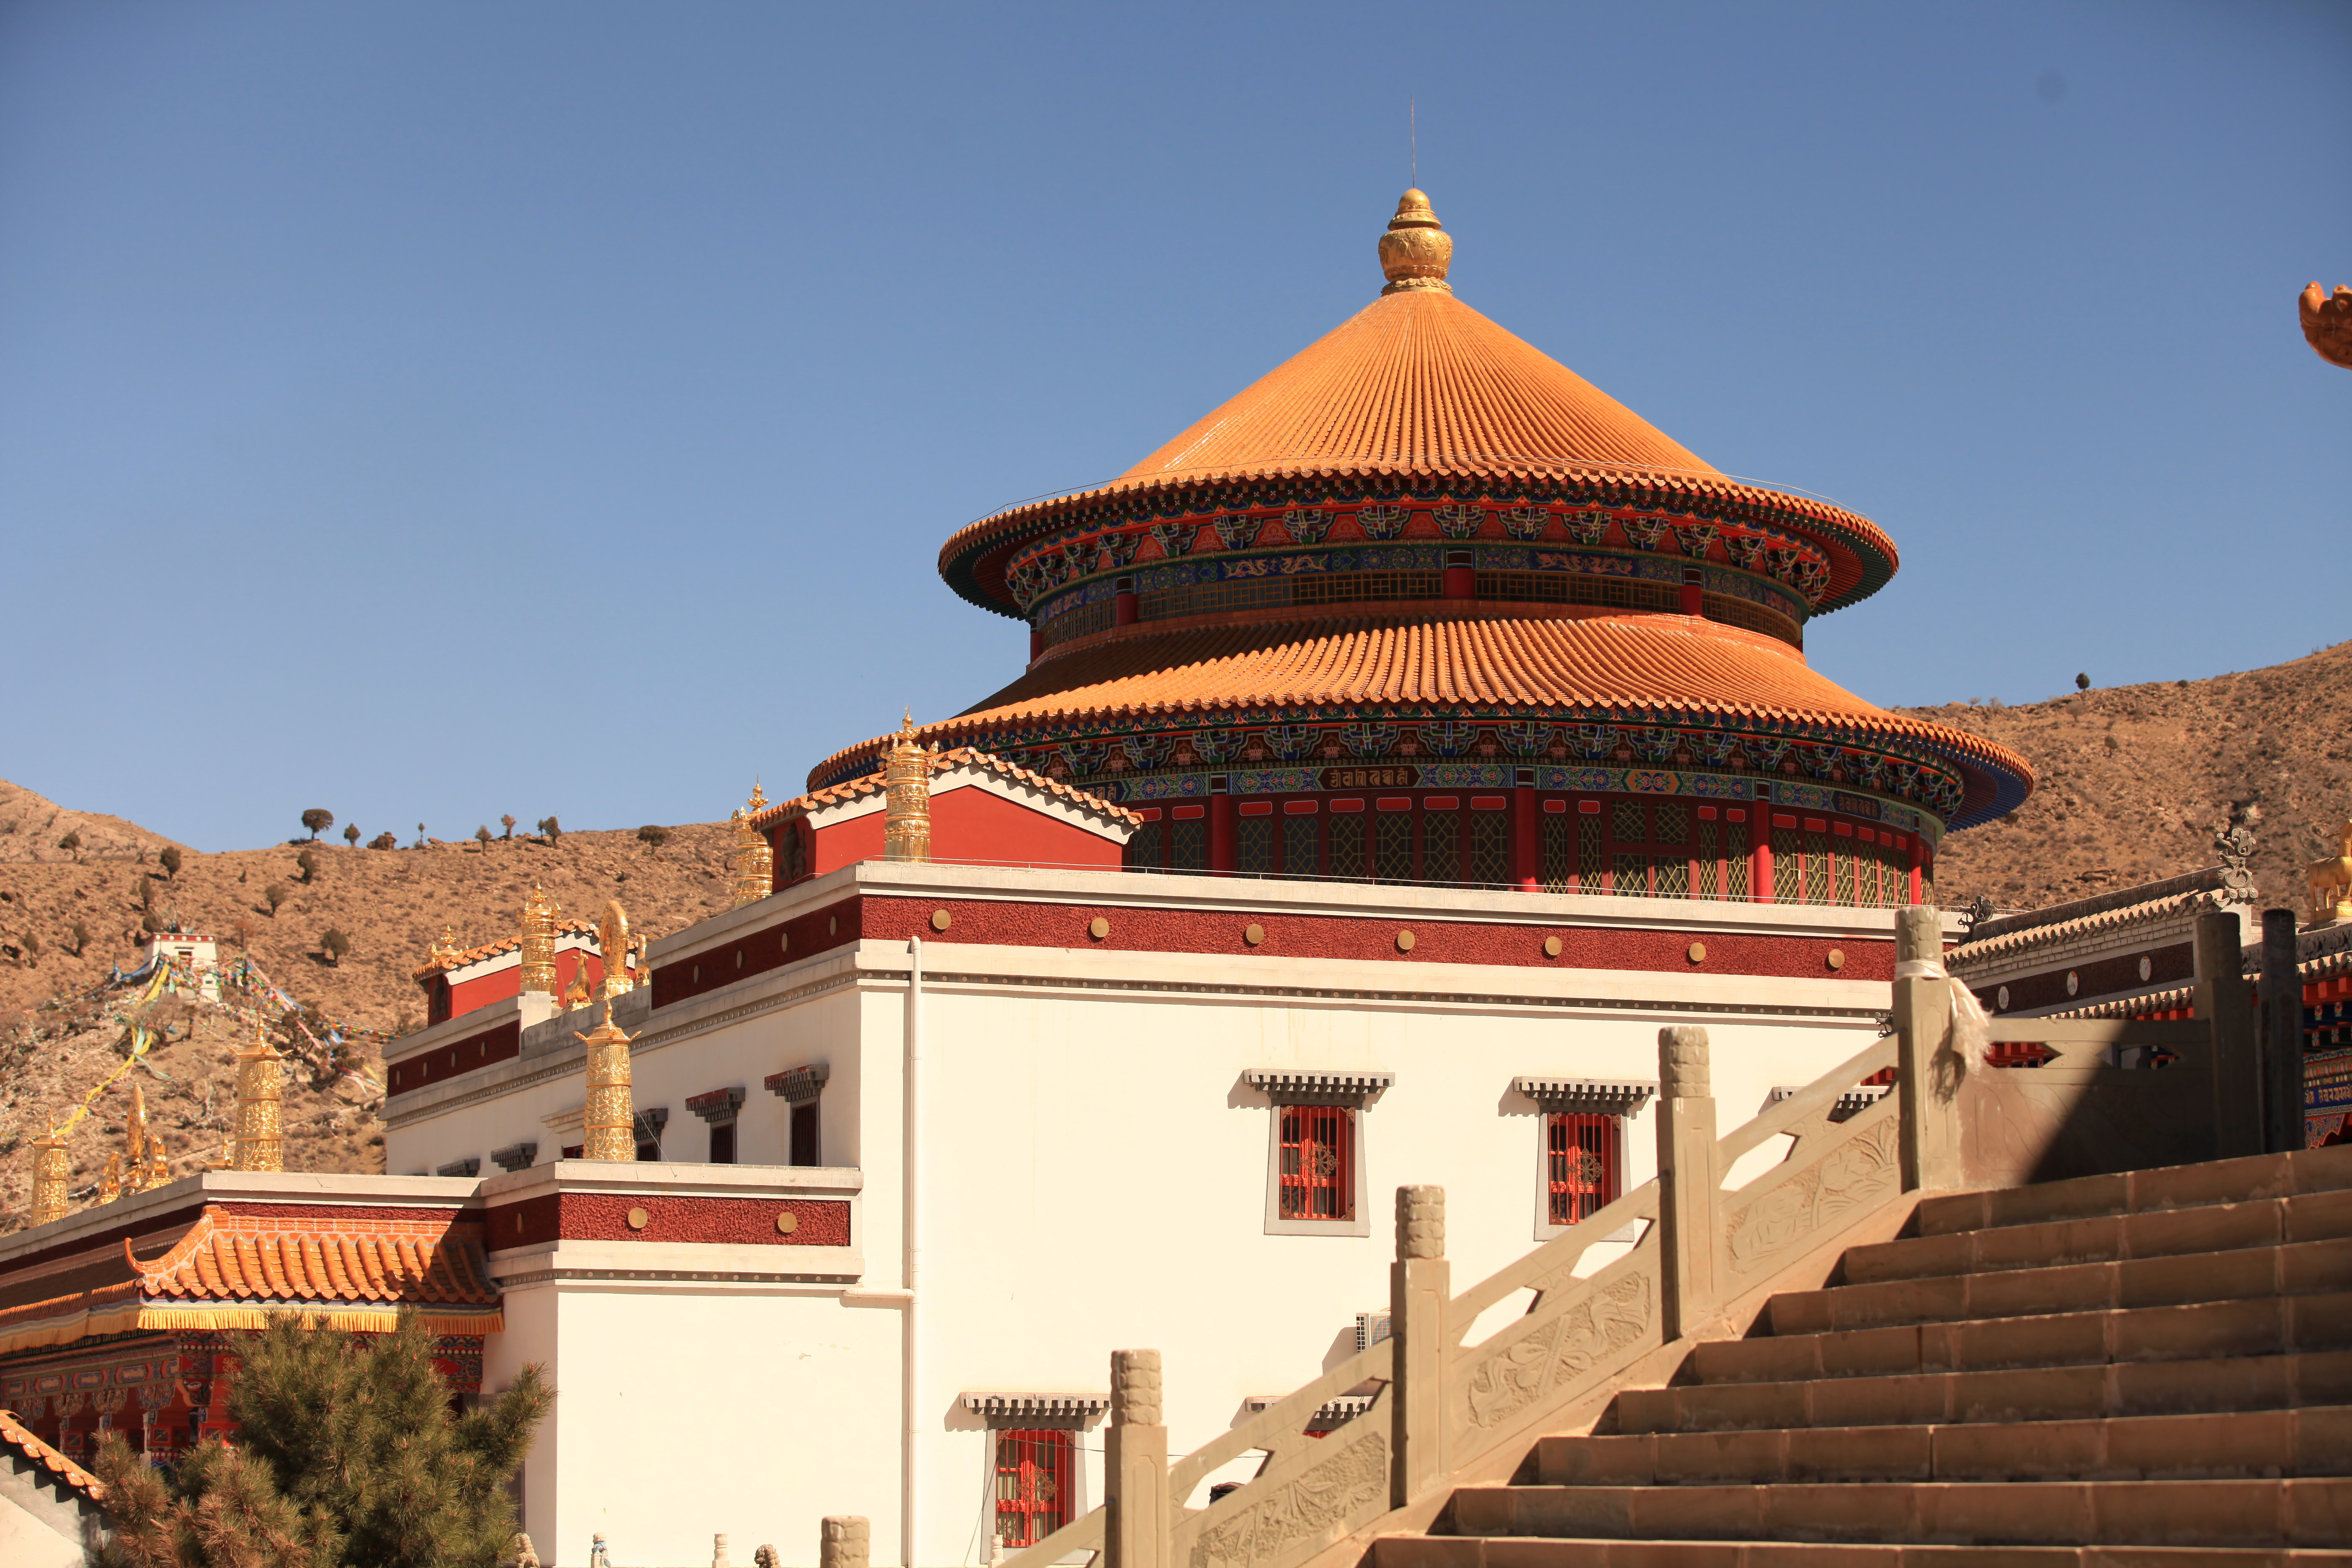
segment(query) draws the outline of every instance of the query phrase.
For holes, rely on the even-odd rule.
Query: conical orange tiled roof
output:
[[[1114,481],[1207,480],[1297,471],[1389,468],[1452,470],[1631,471],[1720,479],[1720,472],[1575,373],[1448,293],[1423,289],[1386,294],[1214,410]]]

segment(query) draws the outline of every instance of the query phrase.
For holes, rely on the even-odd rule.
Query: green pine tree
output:
[[[493,1568],[510,1549],[517,1525],[507,1489],[553,1397],[537,1367],[526,1366],[508,1391],[465,1415],[456,1415],[432,1360],[433,1335],[412,1315],[393,1333],[357,1335],[308,1330],[283,1319],[252,1340],[231,1393],[229,1415],[240,1428],[236,1450],[204,1444],[163,1477],[110,1436],[99,1457],[117,1532],[103,1559],[111,1568],[243,1568],[266,1563],[293,1568]]]

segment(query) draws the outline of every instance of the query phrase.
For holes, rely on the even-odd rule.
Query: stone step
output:
[[[1921,1236],[2046,1222],[2273,1199],[2292,1194],[2352,1189],[2352,1144],[2074,1179],[1988,1192],[1937,1194],[1920,1200],[1914,1223]]]
[[[2121,1547],[1912,1546],[1844,1543],[1717,1541],[1633,1542],[1585,1538],[1391,1536],[1374,1542],[1366,1568],[2295,1568],[2346,1562],[2342,1551],[2324,1548],[2305,1550],[2134,1546]]]
[[[2352,1540],[2352,1478],[2286,1479],[1873,1483],[1650,1486],[1474,1486],[1455,1490],[1449,1508],[1453,1533],[1474,1537],[1535,1536],[1582,1539],[1826,1542],[1973,1545],[2343,1547]]]
[[[2255,1299],[2314,1298],[2352,1291],[2352,1237],[2162,1258],[1886,1280],[1780,1293],[1768,1302],[1764,1321],[1774,1338],[1916,1325],[2009,1320],[2094,1310],[2167,1310]]]
[[[2352,1476],[2352,1406],[2317,1407],[2060,1421],[1668,1433],[1544,1438],[1538,1444],[1538,1479],[1543,1485],[1668,1486],[1724,1483],[2099,1480]]]
[[[2352,1237],[2352,1188],[2239,1203],[2023,1224],[1919,1236],[1848,1249],[1839,1277],[1846,1284],[1958,1276],[1980,1271],[2028,1269],[2144,1259],[2176,1259],[2184,1256]]]
[[[1683,1385],[1618,1393],[1603,1423],[1617,1434],[1737,1431],[1789,1428],[2074,1420],[2352,1405],[2352,1349],[2306,1353],[2237,1352],[2224,1347],[2205,1357],[1885,1375],[1863,1375],[1766,1383]]]

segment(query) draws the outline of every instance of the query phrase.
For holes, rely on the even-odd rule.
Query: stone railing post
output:
[[[2305,1146],[2305,1113],[2303,1075],[2303,984],[2299,972],[2296,916],[2291,909],[2264,910],[2262,919],[2263,944],[2259,987],[2262,1020],[2260,1034],[2265,1152],[2284,1152]]]
[[[821,1521],[820,1568],[868,1568],[870,1556],[870,1522],[864,1516],[824,1516]]]
[[[2226,1159],[2263,1152],[2263,1142],[2260,1064],[2252,995],[2244,980],[2241,918],[2232,910],[2199,915],[2194,931],[2195,1016],[2207,1022],[2211,1031],[2210,1089],[2214,1108],[2215,1157]]]
[[[1164,1568],[1171,1515],[1168,1474],[1168,1438],[1163,1418],[1161,1358],[1158,1350],[1126,1350],[1111,1353],[1111,1421],[1106,1436],[1106,1568]]]
[[[1898,910],[1896,928],[1896,977],[1893,983],[1893,1017],[1898,1036],[1897,1084],[1901,1175],[1906,1191],[1951,1190],[1961,1184],[1960,1145],[1957,1097],[1962,1067],[1950,1044],[1952,1003],[1951,984],[1944,972],[1941,917],[1936,907],[1915,905]]]
[[[1390,1334],[1393,1358],[1391,1505],[1402,1508],[1446,1478],[1443,1387],[1446,1345],[1445,1317],[1450,1296],[1450,1266],[1444,1256],[1444,1188],[1435,1185],[1408,1185],[1396,1189],[1396,1260],[1391,1264]]]
[[[1716,1168],[1717,1121],[1711,1089],[1708,1034],[1701,1026],[1672,1026],[1659,1030],[1660,1099],[1657,1118],[1664,1329],[1669,1342],[1697,1327],[1716,1303],[1716,1199],[1720,1175]]]

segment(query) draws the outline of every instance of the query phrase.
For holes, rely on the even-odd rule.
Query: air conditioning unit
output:
[[[1356,1314],[1356,1349],[1360,1352],[1391,1337],[1391,1314],[1385,1310]]]

